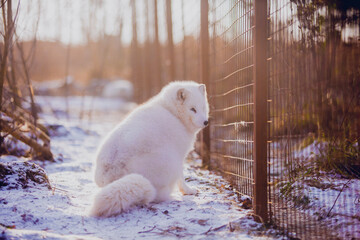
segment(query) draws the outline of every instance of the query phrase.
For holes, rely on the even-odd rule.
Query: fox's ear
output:
[[[206,89],[206,88],[205,84],[200,84],[199,89],[203,95],[204,93],[205,95]]]
[[[186,90],[183,88],[182,88],[178,90],[177,93],[177,100],[183,103],[185,101],[186,97],[187,93],[186,95]]]

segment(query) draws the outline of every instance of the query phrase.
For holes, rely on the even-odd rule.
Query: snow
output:
[[[309,208],[310,206],[309,212],[313,215],[320,216],[326,222],[330,229],[333,229],[341,235],[339,236],[350,236],[356,239],[360,239],[360,204],[359,200],[360,196],[360,179],[337,179],[335,178],[330,181],[325,179],[321,179],[322,184],[328,183],[331,187],[324,189],[311,186],[307,184],[303,184],[303,193],[309,197],[310,201]]]
[[[0,190],[0,238],[5,237],[12,239],[166,239],[274,239],[269,236],[270,230],[264,231],[263,225],[255,222],[249,215],[252,211],[241,209],[236,201],[237,197],[234,192],[228,189],[229,184],[223,178],[208,171],[199,168],[201,161],[194,153],[185,165],[185,174],[186,180],[190,186],[198,189],[199,193],[194,196],[182,196],[178,190],[173,195],[172,201],[155,204],[145,207],[137,207],[118,216],[105,219],[89,217],[87,212],[92,202],[92,197],[98,189],[93,180],[92,168],[97,147],[101,140],[124,116],[135,105],[115,99],[106,99],[86,97],[73,97],[69,99],[69,108],[72,115],[68,117],[64,114],[54,115],[54,110],[66,112],[64,98],[54,97],[37,97],[38,101],[44,111],[41,115],[47,123],[57,125],[52,132],[52,138],[51,147],[56,159],[55,163],[35,161],[44,168],[48,175],[52,187],[51,191],[43,186],[36,186],[24,189]],[[89,111],[94,111],[92,119],[78,119],[79,113],[84,110]],[[13,156],[1,156],[0,161],[6,162],[20,159]]]
[[[277,177],[279,180],[274,189],[274,193],[285,199],[289,200],[287,204],[290,208],[294,207],[307,214],[318,217],[326,225],[328,229],[335,231],[341,238],[348,239],[360,239],[360,179],[346,179],[335,173],[329,173],[322,171],[318,171],[317,175],[303,172],[291,182],[288,178],[289,167],[283,160],[274,158],[270,171],[275,180]],[[293,156],[293,163],[299,164],[305,167],[304,169],[314,169],[314,162],[329,143],[323,142],[315,141],[302,149],[298,148],[292,152]],[[273,144],[276,151],[284,147],[279,142]],[[283,193],[280,192],[287,189],[292,191]]]
[[[50,189],[50,185],[45,172],[41,167],[33,163],[26,161],[21,161],[13,160],[6,162],[0,162],[0,170],[1,174],[0,183],[1,188],[9,190],[13,189],[33,187],[40,184]]]
[[[117,98],[121,98],[126,100],[130,100],[133,96],[133,87],[132,83],[126,80],[114,80],[114,81],[107,83],[104,87],[102,94],[103,97]]]

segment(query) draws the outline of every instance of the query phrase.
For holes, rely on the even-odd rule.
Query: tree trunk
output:
[[[7,0],[7,15],[6,12],[5,5],[6,1],[5,0],[1,0],[2,10],[3,24],[4,30],[4,34],[3,39],[4,37],[4,42],[3,46],[4,46],[1,56],[0,73],[0,110],[2,109],[3,87],[6,76],[7,62],[8,53],[9,49],[10,41],[10,35],[12,31],[9,27],[9,20],[11,16],[11,0]]]
[[[167,24],[168,42],[168,47],[169,69],[169,73],[168,82],[174,81],[175,79],[175,66],[174,47],[173,41],[172,22],[172,12],[171,1],[173,0],[167,0],[166,3],[166,20]]]
[[[154,15],[155,35],[155,55],[155,73],[156,85],[157,85],[155,90],[158,92],[162,86],[163,84],[162,76],[161,71],[161,49],[159,41],[159,36],[158,21],[158,17],[157,0],[154,0]]]

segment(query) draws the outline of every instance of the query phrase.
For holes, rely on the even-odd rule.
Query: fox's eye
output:
[[[189,109],[195,113],[197,113],[196,109],[194,108]]]

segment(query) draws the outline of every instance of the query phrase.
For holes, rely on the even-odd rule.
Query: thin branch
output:
[[[0,137],[3,139],[10,135],[14,132],[21,128],[23,125],[24,124],[21,124],[16,127],[12,129],[12,131],[6,133],[6,134]]]
[[[21,45],[18,41],[17,43],[17,46],[19,50],[21,59],[22,60],[23,70],[24,70],[26,83],[28,88],[31,102],[31,108],[32,114],[34,118],[34,123],[36,127],[37,113],[37,112],[34,100],[34,93],[31,82],[28,68],[22,44]]]
[[[345,183],[347,184],[344,184],[341,190],[335,200],[332,206],[327,214],[327,216],[328,218],[337,201],[340,195],[348,184],[349,184],[352,179],[350,179],[350,180]]]
[[[7,64],[7,59],[9,47],[10,34],[11,32],[11,30],[9,34],[9,28],[8,24],[9,24],[6,17],[5,8],[5,2],[6,1],[2,0],[2,13],[4,28],[5,33],[4,38],[4,48],[1,61],[0,68],[0,111],[2,107],[3,89],[3,87],[5,80]],[[8,8],[11,7],[11,0],[9,0],[8,5],[7,3]],[[9,17],[9,9],[7,9],[8,13],[7,17]]]
[[[36,141],[22,134],[20,131],[9,126],[8,122],[4,120],[0,119],[0,123],[1,129],[5,132],[9,133],[15,138],[29,146],[37,153],[39,157],[43,159],[53,161],[54,159],[49,147],[43,146],[42,146]]]
[[[14,120],[24,125],[25,124],[27,124],[30,129],[34,132],[36,136],[40,138],[45,144],[49,145],[50,143],[50,137],[43,131],[37,126],[33,125],[31,122],[20,116],[17,116],[10,111],[3,109],[3,113],[10,117]]]
[[[3,1],[2,2],[0,8],[3,8],[7,1],[7,0]]]
[[[140,234],[141,233],[148,233],[152,231],[156,228],[156,226],[152,226],[154,227],[148,230],[144,231],[137,232]]]

